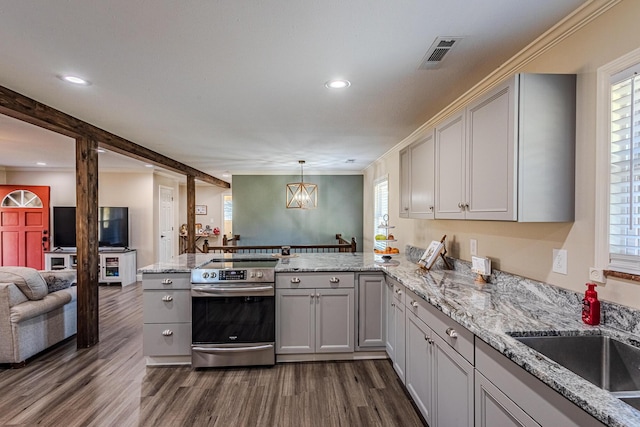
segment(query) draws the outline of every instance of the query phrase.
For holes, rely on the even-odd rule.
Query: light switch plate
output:
[[[567,275],[568,274],[567,261],[567,250],[561,249],[553,249],[553,262],[552,271],[556,273]]]
[[[475,256],[473,255],[477,255],[477,240],[475,239],[470,239],[470,255]]]

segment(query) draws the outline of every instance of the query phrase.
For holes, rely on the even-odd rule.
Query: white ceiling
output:
[[[3,0],[0,4],[0,85],[11,89],[200,170],[219,177],[224,173],[298,173],[298,159],[306,159],[305,173],[339,173],[360,171],[586,0],[324,0],[211,0],[207,1],[137,0]],[[74,167],[73,140],[0,116],[0,167],[31,167],[40,160],[52,167]],[[439,35],[465,37],[436,70],[417,70],[428,48]],[[109,154],[100,158],[100,167],[141,167],[139,162],[119,163],[121,157]],[[93,82],[89,87],[72,86],[56,77],[65,74],[76,74]],[[328,90],[323,83],[337,77],[349,79],[353,86],[344,90]]]

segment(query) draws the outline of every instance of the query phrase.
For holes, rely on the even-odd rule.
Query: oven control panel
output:
[[[267,283],[274,282],[274,273],[273,269],[234,269],[227,268],[223,269],[193,269],[191,272],[191,283],[195,284],[212,283],[221,283],[219,282],[232,283],[248,282],[259,283]]]
[[[219,281],[236,280],[246,280],[247,276],[247,270],[220,270],[219,273]]]

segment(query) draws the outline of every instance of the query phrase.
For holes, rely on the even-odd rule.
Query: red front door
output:
[[[0,185],[0,266],[23,266],[35,268],[40,270],[44,269],[44,253],[49,247],[49,202],[50,188],[46,186],[26,186]]]

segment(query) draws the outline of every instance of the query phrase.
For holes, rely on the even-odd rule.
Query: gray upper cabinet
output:
[[[423,219],[433,219],[435,206],[434,188],[435,182],[435,166],[434,161],[435,151],[433,131],[430,134],[406,147],[400,154],[401,197],[400,216],[405,217]]]
[[[449,219],[494,220],[529,222],[565,222],[574,220],[575,150],[575,113],[576,75],[542,74],[518,74],[468,106],[465,110],[436,128],[436,218]]]

